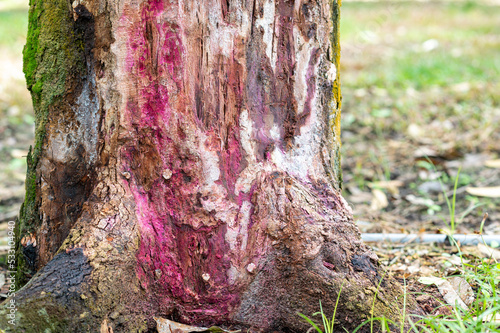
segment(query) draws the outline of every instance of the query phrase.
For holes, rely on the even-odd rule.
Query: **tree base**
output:
[[[303,184],[284,173],[262,174],[251,199],[255,206],[252,227],[248,229],[248,243],[260,242],[260,260],[253,265],[245,264],[228,290],[233,295],[225,305],[206,301],[208,290],[190,290],[191,281],[184,281],[185,295],[174,296],[171,291],[141,280],[134,252],[124,250],[120,253],[109,247],[109,257],[88,257],[89,253],[101,252],[97,243],[92,243],[96,248],[90,249],[88,244],[66,242],[66,249],[59,252],[15,297],[18,308],[15,328],[5,321],[7,308],[3,308],[0,319],[7,332],[38,332],[48,328],[53,332],[93,332],[109,328],[114,332],[145,332],[156,327],[153,317],[162,317],[192,325],[247,329],[251,332],[305,332],[310,326],[299,317],[298,312],[309,316],[318,311],[320,300],[326,314],[332,315],[340,289],[339,304],[336,311],[336,321],[340,332],[344,328],[350,331],[369,318],[383,316],[397,323],[404,323],[403,314],[422,314],[413,297],[407,296],[405,305],[401,286],[383,272],[376,256],[360,240],[360,234],[352,221],[350,209],[336,191],[328,183]],[[242,255],[252,257],[254,248]]]

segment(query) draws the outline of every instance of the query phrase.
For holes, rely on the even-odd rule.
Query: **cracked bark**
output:
[[[23,208],[17,233],[20,272],[32,279],[16,295],[18,326],[10,330],[34,332],[46,329],[56,332],[112,331],[117,332],[146,331],[153,328],[155,315],[194,325],[216,325],[258,332],[304,332],[308,326],[296,314],[317,312],[319,299],[328,313],[333,310],[338,291],[343,283],[337,317],[341,326],[351,330],[369,316],[375,298],[374,316],[383,315],[398,321],[402,307],[401,286],[384,274],[375,255],[362,243],[350,209],[340,194],[339,139],[340,98],[338,68],[338,3],[322,0],[312,1],[262,0],[242,1],[80,0],[68,7],[65,1],[32,0],[30,27],[32,38],[25,52],[28,85],[34,95],[38,134],[29,173],[33,186]],[[62,68],[45,79],[51,57],[70,55],[79,61],[54,62]],[[58,38],[81,47],[67,48],[51,46]],[[56,82],[65,82],[59,95],[49,93]],[[416,303],[409,297],[406,311],[419,313]],[[67,26],[51,25],[56,13]]]

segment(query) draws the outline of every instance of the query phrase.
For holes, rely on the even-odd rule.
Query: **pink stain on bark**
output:
[[[261,50],[265,45],[263,41],[263,33],[259,29],[253,28],[253,38],[250,42],[249,51],[247,58],[248,76],[246,84],[246,92],[249,114],[257,129],[255,136],[257,143],[257,155],[258,161],[268,160],[271,152],[276,148],[286,151],[292,147],[297,125],[297,105],[294,94],[295,57],[294,40],[294,5],[292,1],[276,0],[275,34],[273,44],[276,48],[275,61],[275,66],[271,66],[271,62]],[[280,138],[275,140],[270,132],[275,125],[280,131]]]
[[[172,10],[166,2],[150,1],[143,8],[139,20],[135,19],[136,23],[126,28],[130,38],[128,45],[127,68],[135,83],[124,115],[135,131],[135,140],[122,152],[123,168],[134,175],[127,183],[137,203],[137,214],[141,235],[141,241],[137,256],[137,273],[143,287],[157,302],[161,311],[170,312],[175,308],[181,319],[202,324],[209,324],[227,317],[239,301],[237,286],[231,286],[227,274],[231,264],[230,250],[225,238],[226,226],[202,209],[198,192],[203,173],[197,165],[197,156],[192,156],[182,148],[183,136],[187,135],[181,125],[171,122],[173,113],[177,113],[177,118],[182,117],[187,107],[182,102],[185,93],[183,84],[185,63],[184,52],[180,36],[182,30],[174,24],[156,23],[163,10]],[[221,166],[221,181],[227,189],[233,189],[242,159],[238,130],[233,127],[227,134],[227,150],[218,152]],[[169,179],[165,179],[160,175],[167,169],[173,173]],[[174,94],[177,101],[175,105],[170,104]]]
[[[223,183],[224,187],[231,190],[231,195],[234,194],[235,183],[239,176],[239,172],[242,170],[241,166],[242,156],[240,142],[238,136],[239,132],[233,129],[232,129],[228,135],[227,146],[225,150],[219,153],[220,157],[220,165],[221,171],[223,175],[221,182]]]
[[[122,152],[123,170],[133,175],[126,183],[135,198],[139,230],[141,237],[137,258],[137,274],[143,287],[153,301],[155,315],[166,315],[176,310],[178,320],[205,325],[223,321],[233,314],[240,301],[241,288],[246,288],[255,275],[246,271],[250,263],[261,269],[260,259],[267,250],[266,219],[254,217],[255,193],[260,185],[255,182],[248,193],[234,194],[235,184],[241,172],[247,165],[240,142],[239,121],[241,110],[247,109],[254,124],[254,138],[258,143],[258,161],[266,160],[277,144],[281,145],[285,138],[293,134],[297,112],[293,92],[293,80],[289,80],[295,70],[293,42],[292,6],[284,1],[278,2],[278,53],[275,74],[268,59],[249,40],[247,46],[256,56],[247,55],[248,63],[240,65],[234,56],[211,55],[215,62],[186,63],[188,58],[185,54],[191,44],[183,45],[183,40],[191,41],[189,35],[185,35],[182,19],[175,23],[162,16],[176,11],[178,4],[165,1],[148,1],[139,13],[125,12],[129,16],[122,19],[128,40],[126,66],[131,84],[124,116],[132,138]],[[200,143],[207,154],[218,157],[219,178],[214,182],[228,193],[222,198],[202,194],[207,178],[199,152],[192,152],[192,145]],[[236,206],[241,210],[228,217],[234,221],[219,220],[216,213],[234,210]],[[273,138],[269,131],[276,125],[283,130],[280,139]],[[194,92],[189,90],[191,77],[203,77],[194,88]],[[207,203],[219,202],[214,212],[209,210]],[[251,38],[263,38],[257,34]],[[233,272],[230,280],[229,271]]]

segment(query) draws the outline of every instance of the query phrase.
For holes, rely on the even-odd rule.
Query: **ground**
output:
[[[500,199],[469,194],[468,187],[500,186],[500,169],[491,161],[500,158],[500,93],[500,34],[500,6],[492,1],[406,2],[356,2],[343,0],[341,19],[341,74],[343,98],[342,121],[344,196],[354,209],[355,218],[363,232],[434,233],[452,229],[459,233],[500,234]],[[33,118],[30,97],[25,88],[21,54],[27,26],[27,8],[23,1],[0,1],[0,153],[0,264],[5,260],[7,221],[14,219],[23,200],[26,165],[25,159],[29,146],[33,144]],[[459,270],[460,258],[456,247],[447,245],[401,245],[380,243],[372,245],[387,269],[409,285],[409,290],[421,293],[423,286],[416,281],[419,276],[446,276]],[[443,308],[435,309],[439,302],[419,293],[421,305],[429,311],[449,311]],[[484,255],[475,247],[463,247],[464,260],[476,260]],[[454,218],[446,201],[456,204]],[[438,295],[435,286],[423,290]],[[481,225],[486,212],[489,216]]]
[[[485,211],[489,214],[485,227],[485,233],[498,233],[500,229],[500,213],[496,208],[499,199],[481,198],[467,194],[466,188],[499,185],[499,169],[485,167],[485,161],[496,159],[500,149],[498,125],[500,116],[500,60],[498,53],[500,42],[498,17],[500,6],[479,5],[475,2],[423,3],[382,2],[372,3],[347,3],[343,6],[341,31],[342,41],[342,63],[343,111],[342,118],[343,140],[344,196],[354,205],[356,217],[364,222],[359,225],[366,232],[435,232],[441,228],[449,228],[449,213],[440,180],[448,197],[452,197],[455,178],[460,167],[456,200],[457,232],[468,233],[478,231]],[[386,204],[373,200],[374,193],[382,190],[387,200]]]

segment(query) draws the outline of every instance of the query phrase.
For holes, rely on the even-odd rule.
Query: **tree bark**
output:
[[[331,313],[342,285],[337,313],[338,330],[354,328],[373,313],[399,321],[403,307],[402,288],[383,273],[376,256],[360,240],[360,233],[353,223],[351,210],[340,194],[340,110],[338,21],[340,4],[326,0],[203,0],[85,0],[31,0],[29,35],[24,54],[26,77],[36,111],[36,143],[28,158],[27,193],[16,232],[18,239],[18,283],[33,277],[16,295],[17,326],[3,325],[17,332],[88,332],[140,332],[155,328],[154,315],[194,325],[216,325],[258,332],[304,332],[309,327],[296,313],[310,315],[318,310],[320,299],[326,312]],[[407,312],[419,312],[415,302],[408,297]]]

